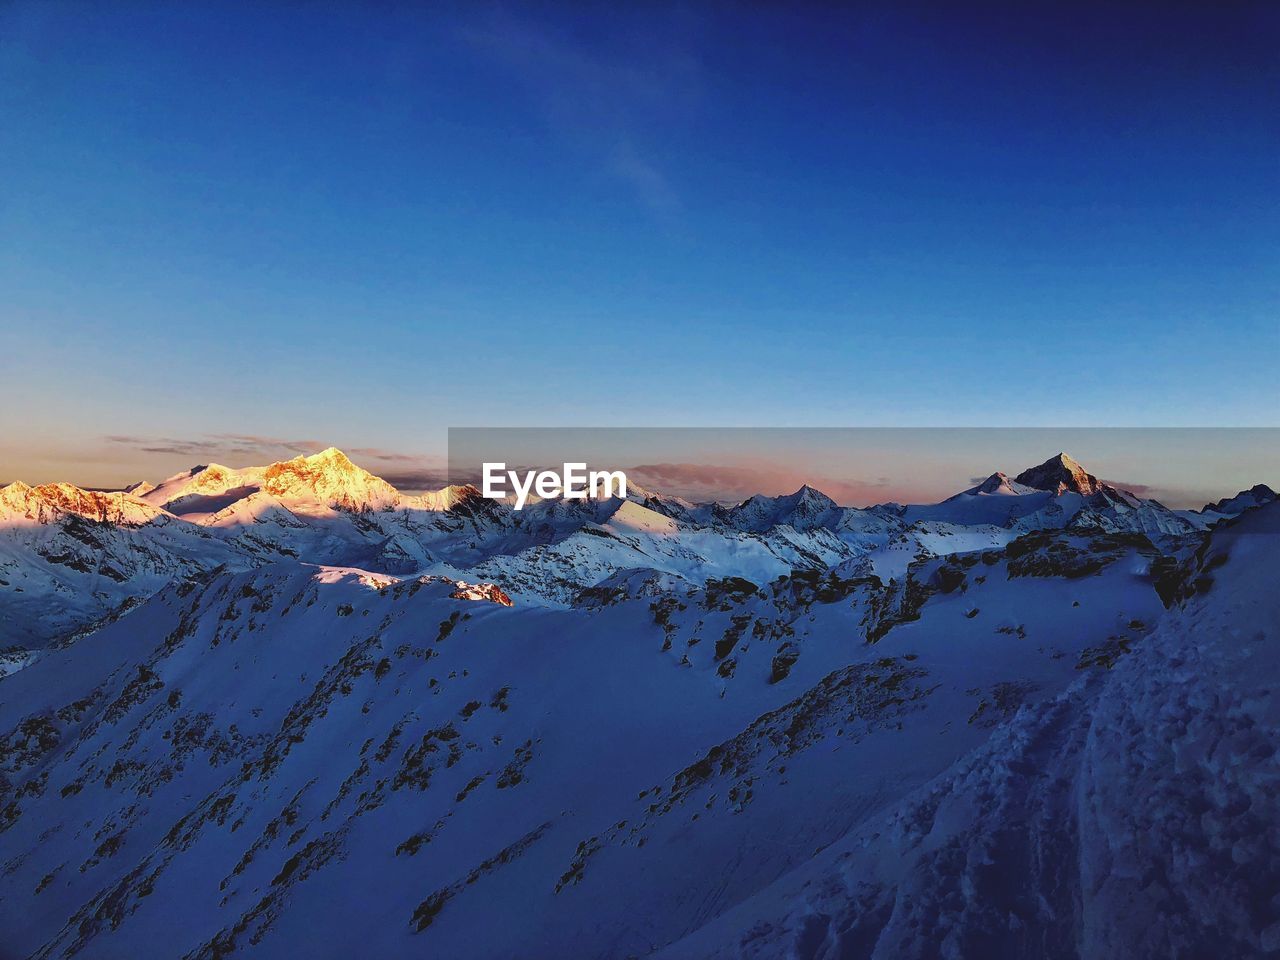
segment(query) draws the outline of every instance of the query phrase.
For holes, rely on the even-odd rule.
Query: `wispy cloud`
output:
[[[1157,487],[1148,484],[1140,483],[1136,483],[1099,478],[1101,482],[1109,485],[1121,490],[1129,492],[1140,497],[1151,497],[1157,493]]]
[[[1202,487],[1185,487],[1166,485],[1138,483],[1103,479],[1104,483],[1146,499],[1155,499],[1166,506],[1176,509],[1198,509],[1207,503],[1215,501],[1224,495]],[[1234,495],[1234,491],[1226,495]]]
[[[109,443],[126,446],[143,453],[190,456],[198,458],[238,460],[247,457],[264,457],[275,458],[315,453],[327,445],[318,440],[296,440],[258,435],[234,434],[208,434],[193,438],[143,437],[128,435],[110,435],[105,438]]]
[[[375,447],[354,447],[343,450],[352,459],[373,460],[389,463],[415,463],[420,462],[424,459],[419,455],[397,452]]]
[[[692,50],[690,20],[678,13],[666,18],[646,17],[643,23],[634,22],[621,14],[597,21],[596,28],[609,27],[612,31],[586,39],[501,10],[464,32],[473,48],[505,68],[517,83],[517,92],[531,103],[545,127],[571,147],[582,152],[603,173],[628,185],[638,201],[666,220],[679,213],[682,201],[664,161],[662,146],[674,129],[692,117],[703,88],[701,65]]]
[[[631,142],[622,142],[615,148],[612,160],[612,170],[620,178],[630,184],[639,198],[650,210],[664,218],[674,217],[681,211],[681,201],[674,187],[656,164],[641,154]]]

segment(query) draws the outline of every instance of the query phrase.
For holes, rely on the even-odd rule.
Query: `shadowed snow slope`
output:
[[[1054,698],[1027,704],[981,748],[738,908],[659,954],[664,957],[972,957],[1265,956],[1280,950],[1280,799],[1280,768],[1273,762],[1280,739],[1280,711],[1273,693],[1280,682],[1280,608],[1274,574],[1280,562],[1280,508],[1258,510],[1217,535],[1186,572],[1186,591],[1194,593],[1110,672],[1091,672]]]
[[[0,922],[16,955],[110,957],[163,941],[175,956],[346,956],[613,957],[645,952],[688,936],[794,869],[871,815],[981,745],[1021,704],[1049,699],[1138,640],[1161,613],[1150,545],[1088,534],[948,561],[923,560],[902,584],[802,570],[766,586],[731,576],[704,584],[617,576],[574,610],[509,607],[489,588],[286,562],[176,584],[103,628],[5,678],[0,706],[0,861],[3,877]],[[492,923],[493,903],[503,903],[503,923]]]

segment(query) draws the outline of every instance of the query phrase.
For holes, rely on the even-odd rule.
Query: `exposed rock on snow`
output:
[[[1034,489],[1047,490],[1056,494],[1069,492],[1088,496],[1102,492],[1105,485],[1089,473],[1078,463],[1065,453],[1061,453],[1056,456],[1035,467],[1025,470],[1016,477],[1015,483]]]

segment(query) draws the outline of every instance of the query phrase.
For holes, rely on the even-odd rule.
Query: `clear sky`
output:
[[[1273,4],[858,4],[843,12],[812,5],[565,5],[223,4],[9,3],[0,5],[0,479],[114,484],[214,459],[236,465],[336,444],[391,472],[441,454],[449,425],[1275,425],[1280,404],[1280,6]]]

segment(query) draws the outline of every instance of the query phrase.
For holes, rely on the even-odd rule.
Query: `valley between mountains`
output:
[[[449,957],[512,958],[1268,956],[1280,952],[1280,706],[1280,506],[1264,484],[1196,511],[1174,510],[1101,481],[1063,453],[1011,477],[1001,473],[938,504],[843,508],[815,489],[734,504],[699,504],[633,488],[626,499],[537,502],[518,512],[465,486],[408,496],[333,450],[260,468],[203,467],[113,493],[60,484],[0,487],[0,958]]]

